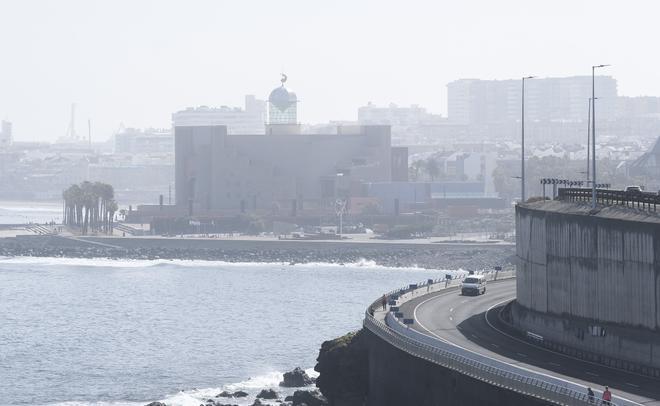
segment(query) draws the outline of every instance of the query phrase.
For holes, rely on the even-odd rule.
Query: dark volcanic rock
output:
[[[368,376],[369,372],[368,351],[365,334],[362,329],[357,332],[348,334],[342,337],[322,343],[315,369],[320,374],[316,381],[316,385],[327,399],[333,404],[339,404],[349,406],[359,406],[363,405],[368,392]]]
[[[166,406],[166,404],[161,402],[152,402],[146,405],[144,406]]]
[[[279,385],[283,387],[302,387],[310,385],[315,382],[306,374],[306,372],[299,367],[297,367],[292,371],[284,373],[284,380]]]
[[[229,392],[225,391],[224,391],[215,396],[216,398],[220,397],[224,397],[229,398],[234,396]]]
[[[259,399],[256,399],[252,404],[251,406],[263,406],[266,404],[262,403]]]
[[[237,391],[232,394],[233,397],[241,398],[239,397],[247,397],[248,395],[249,394],[243,391]]]
[[[277,399],[278,395],[276,391],[272,389],[262,389],[256,397],[259,399]]]
[[[300,390],[296,390],[292,396],[287,396],[285,401],[290,402],[294,406],[301,406],[305,405],[310,406],[327,406],[328,402],[326,398],[317,390],[310,391]]]

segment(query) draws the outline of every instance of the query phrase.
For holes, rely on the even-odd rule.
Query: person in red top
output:
[[[612,395],[608,387],[606,386],[602,396],[603,404],[606,405],[611,405]]]

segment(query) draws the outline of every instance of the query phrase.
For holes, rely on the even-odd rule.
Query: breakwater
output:
[[[514,262],[514,249],[511,245],[475,244],[432,244],[375,242],[256,240],[243,240],[122,237],[106,238],[102,237],[70,238],[55,236],[21,236],[0,239],[0,256],[35,256],[93,258],[214,260],[232,262],[309,263],[313,262],[336,263],[354,263],[362,260],[373,261],[379,265],[395,267],[407,267],[414,266],[439,269],[491,269],[496,266],[510,267]]]

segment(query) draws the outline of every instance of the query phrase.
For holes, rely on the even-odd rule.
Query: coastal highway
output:
[[[592,388],[599,395],[606,385],[610,387],[615,398],[622,398],[646,405],[660,405],[660,380],[635,374],[570,357],[541,348],[503,332],[498,316],[499,309],[505,304],[515,298],[516,291],[515,278],[488,283],[486,294],[479,296],[461,296],[459,288],[452,288],[435,293],[421,296],[402,304],[401,308],[406,318],[414,318],[413,328],[425,334],[495,359],[527,369]]]

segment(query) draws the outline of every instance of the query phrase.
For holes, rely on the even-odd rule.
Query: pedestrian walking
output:
[[[590,387],[587,388],[588,400],[589,404],[594,404],[595,402],[595,395],[593,391]]]
[[[609,389],[610,388],[606,386],[602,396],[603,405],[609,406],[610,404],[611,406],[612,395]]]
[[[382,310],[385,311],[386,309],[387,304],[387,300],[386,295],[383,295],[381,300],[382,306]]]

